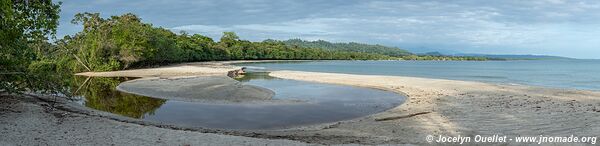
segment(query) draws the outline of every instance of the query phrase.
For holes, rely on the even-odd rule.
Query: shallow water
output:
[[[566,59],[564,60],[531,60],[509,61],[324,61],[302,62],[264,63],[248,63],[236,64],[240,66],[251,66],[258,69],[266,68],[268,70],[290,70],[341,73],[375,75],[392,75],[447,79],[478,81],[509,84],[519,84],[540,86],[562,88],[582,89],[593,90],[600,90],[600,60],[588,60]]]
[[[337,85],[316,83],[282,79],[270,77],[263,74],[251,74],[243,78],[237,79],[245,84],[255,85],[267,88],[275,92],[274,100],[292,100],[296,102],[281,104],[271,104],[267,102],[263,104],[247,103],[214,104],[160,99],[119,92],[115,88],[118,83],[127,80],[122,78],[93,78],[80,93],[81,103],[88,107],[125,116],[168,124],[172,124],[195,127],[231,129],[274,129],[285,128],[344,120],[360,117],[380,112],[394,107],[400,104],[405,100],[404,96],[391,92],[374,89]]]

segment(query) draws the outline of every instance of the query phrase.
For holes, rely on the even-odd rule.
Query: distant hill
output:
[[[410,47],[404,48],[407,50],[413,53],[418,54],[424,54],[428,53],[437,52],[443,54],[449,55],[454,54],[459,54],[464,53],[454,50],[438,48],[433,48],[421,46],[419,47]]]
[[[454,56],[465,56],[480,57],[484,57],[494,59],[499,59],[518,60],[538,60],[557,59],[574,59],[572,58],[558,56],[542,55],[520,55],[504,54],[500,55],[488,54],[454,54]]]
[[[327,50],[339,51],[356,52],[370,53],[387,55],[396,57],[410,55],[414,54],[410,52],[396,47],[391,47],[380,45],[374,45],[358,43],[353,42],[345,43],[334,43],[322,40],[314,41],[309,41],[298,39],[289,39],[291,40],[281,41],[285,44],[289,46],[295,46],[311,48],[319,48]]]
[[[422,55],[437,56],[447,56],[449,55],[445,55],[441,53],[436,51],[437,52],[431,52],[421,53],[417,53],[418,55]]]

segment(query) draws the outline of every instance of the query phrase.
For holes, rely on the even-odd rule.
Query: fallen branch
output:
[[[73,55],[77,61],[89,71],[91,71],[91,69],[84,63],[83,63],[79,57],[73,54]]]
[[[418,112],[420,113],[408,114],[410,115],[396,116],[392,117],[380,118],[374,120],[376,121],[384,121],[393,120],[405,118],[414,117],[414,116],[426,114],[430,113],[432,112]]]

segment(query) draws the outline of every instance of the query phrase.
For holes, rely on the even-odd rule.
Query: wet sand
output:
[[[216,132],[216,133],[274,139],[286,139],[319,144],[346,144],[350,143],[367,144],[428,144],[425,140],[426,135],[467,136],[480,135],[537,136],[541,134],[551,136],[598,136],[600,129],[600,93],[593,91],[548,88],[516,85],[502,85],[476,82],[408,77],[392,76],[360,75],[291,71],[276,71],[269,74],[274,77],[289,79],[358,86],[392,91],[408,95],[408,99],[404,104],[387,111],[362,118],[293,129],[270,131],[252,131],[250,135],[245,132]],[[98,73],[83,73],[79,75],[108,76],[160,77],[165,76],[198,76],[215,75],[224,76],[229,69],[233,70],[239,68],[218,62],[212,63],[185,64],[171,67]],[[108,128],[103,130],[111,131],[115,129]],[[141,129],[146,126],[136,126]],[[172,133],[179,133],[175,129]],[[87,120],[92,123],[96,120]],[[393,120],[380,120],[388,118]],[[193,131],[203,131],[191,129]]]
[[[270,100],[274,96],[274,92],[268,89],[256,86],[248,85],[244,85],[227,76],[202,76],[198,77],[183,77],[161,78],[148,78],[129,81],[121,83],[117,88],[120,91],[140,95],[157,98],[193,102],[216,102],[220,103],[235,102],[241,102],[264,101]]]

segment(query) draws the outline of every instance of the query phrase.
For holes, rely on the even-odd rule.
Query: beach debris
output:
[[[429,112],[422,112],[410,114],[409,115],[397,116],[382,118],[378,118],[374,120],[376,121],[382,121],[395,120],[405,118],[414,117],[414,116],[426,114],[430,113],[432,112],[427,111]]]

